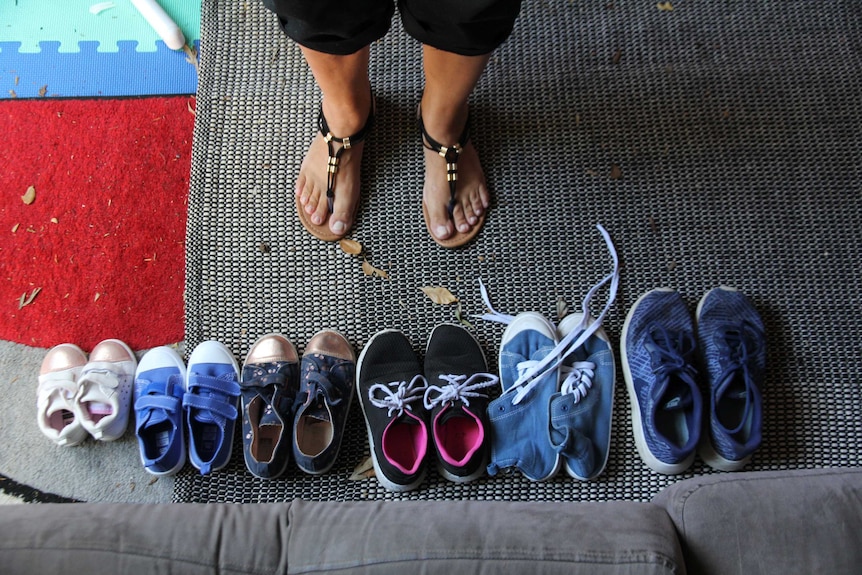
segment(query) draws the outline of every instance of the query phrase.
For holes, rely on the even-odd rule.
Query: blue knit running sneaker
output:
[[[642,295],[631,308],[624,323],[621,341],[622,366],[632,408],[632,424],[637,448],[642,459],[653,470],[663,474],[681,473],[692,464],[700,436],[702,415],[702,397],[695,381],[696,371],[692,364],[695,357],[695,341],[692,322],[688,309],[678,293],[666,288],[659,288]]]
[[[761,386],[765,375],[766,347],[762,320],[748,298],[741,292],[733,288],[721,286],[710,291],[701,299],[697,309],[697,327],[699,348],[708,383],[708,426],[699,450],[701,456],[709,466],[724,471],[734,471],[744,467],[761,442]]]

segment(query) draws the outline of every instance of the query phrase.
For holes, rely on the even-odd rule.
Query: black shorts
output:
[[[467,56],[485,55],[491,52],[506,40],[511,32],[520,10],[521,0],[396,0],[405,31],[420,42],[445,51]],[[388,31],[394,11],[394,0],[263,0],[264,4],[277,14],[286,34],[302,46],[324,53],[340,55],[351,54],[379,39]]]

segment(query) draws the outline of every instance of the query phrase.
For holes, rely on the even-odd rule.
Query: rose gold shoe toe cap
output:
[[[250,364],[267,363],[284,361],[289,362],[298,362],[298,356],[294,345],[284,336],[277,334],[269,334],[258,339],[253,345],[248,353],[245,363]]]
[[[344,336],[333,330],[325,330],[315,334],[309,342],[305,349],[305,354],[315,353],[347,360],[355,361],[355,353],[352,346]]]
[[[49,350],[43,360],[40,370],[40,375],[84,366],[87,362],[87,356],[79,347],[73,344],[65,343],[56,346]]]

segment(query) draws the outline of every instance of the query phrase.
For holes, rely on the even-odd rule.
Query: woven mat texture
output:
[[[641,293],[658,286],[677,288],[693,308],[703,293],[720,284],[736,286],[749,295],[762,314],[768,331],[769,371],[764,387],[764,441],[749,470],[860,465],[862,430],[860,298],[862,294],[862,111],[862,6],[854,0],[830,2],[674,2],[670,12],[648,2],[526,1],[512,38],[494,54],[472,100],[473,134],[494,198],[487,223],[475,242],[454,252],[439,248],[426,234],[420,204],[423,175],[422,153],[414,116],[422,85],[420,46],[404,33],[396,16],[390,34],[372,46],[371,73],[379,120],[366,145],[362,171],[363,197],[353,237],[366,247],[370,263],[388,272],[389,279],[364,276],[360,260],[306,234],[295,217],[292,190],[306,147],[314,135],[319,93],[297,47],[282,36],[275,19],[258,2],[203,1],[202,55],[188,221],[186,338],[189,348],[208,338],[225,342],[241,361],[253,341],[267,332],[283,332],[301,349],[317,330],[331,326],[346,334],[359,352],[371,335],[384,328],[401,328],[421,353],[432,327],[455,318],[455,306],[434,305],[419,288],[445,285],[460,299],[464,315],[484,312],[477,281],[487,284],[495,308],[503,312],[538,311],[555,320],[558,299],[575,311],[588,288],[610,271],[612,262],[594,225],[600,222],[610,231],[622,260],[621,292],[604,325],[616,343],[627,310]],[[613,438],[607,470],[598,480],[582,483],[563,475],[539,485],[515,476],[486,478],[462,487],[440,479],[433,468],[419,491],[398,495],[385,492],[375,480],[351,481],[347,477],[369,451],[360,409],[354,404],[339,461],[330,474],[312,479],[293,467],[281,480],[261,481],[244,471],[238,431],[231,465],[205,478],[187,467],[175,483],[175,501],[234,502],[384,499],[647,500],[672,481],[712,471],[698,460],[687,473],[669,478],[651,472],[636,455],[625,388],[618,362]],[[494,371],[503,325],[471,319]]]

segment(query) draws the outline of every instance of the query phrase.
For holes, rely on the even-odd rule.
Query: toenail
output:
[[[316,225],[320,225],[322,222],[322,218],[319,216],[316,215],[312,216],[312,222]]]
[[[437,237],[441,238],[445,237],[448,233],[448,230],[446,226],[442,225],[436,227],[436,229],[435,233]]]
[[[332,223],[332,231],[337,234],[340,234],[344,232],[346,227],[343,221],[336,221]]]

